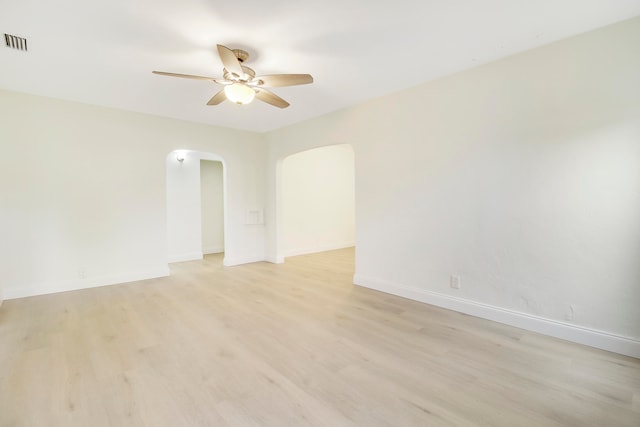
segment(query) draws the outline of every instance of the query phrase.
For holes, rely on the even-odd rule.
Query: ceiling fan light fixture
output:
[[[256,94],[254,90],[242,83],[237,83],[237,82],[230,85],[224,86],[224,91],[227,98],[231,101],[237,104],[247,104],[251,102],[254,98]]]
[[[238,49],[232,50],[222,45],[217,45],[218,54],[223,65],[223,78],[208,77],[159,71],[153,71],[154,74],[177,77],[212,81],[225,87],[219,91],[206,103],[211,106],[220,104],[226,100],[241,105],[251,103],[254,98],[281,109],[289,107],[289,103],[274,93],[263,88],[291,86],[313,83],[313,77],[308,74],[280,74],[264,75],[257,77],[254,70],[242,64],[248,57],[248,53]]]

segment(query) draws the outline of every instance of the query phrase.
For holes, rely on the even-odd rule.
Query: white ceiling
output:
[[[390,1],[368,0],[240,0],[0,0],[0,32],[26,37],[30,46],[27,53],[0,46],[0,88],[227,127],[257,131],[267,131],[330,112],[468,68],[609,24],[640,15],[640,0],[404,0]],[[221,77],[222,65],[214,49],[217,43],[247,50],[251,56],[246,64],[261,74],[288,73],[311,73],[316,81],[311,85],[272,89],[292,104],[289,108],[281,110],[260,102],[239,106],[226,102],[218,106],[205,106],[206,102],[220,88],[210,82],[152,75],[152,70]]]

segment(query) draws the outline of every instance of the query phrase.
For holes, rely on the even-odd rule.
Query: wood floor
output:
[[[6,301],[0,310],[0,426],[369,426],[640,426],[640,360],[585,347],[351,285],[353,270],[353,249],[289,258],[283,266],[263,263],[223,268],[220,256],[209,256],[203,261],[173,264],[171,277],[100,288]]]

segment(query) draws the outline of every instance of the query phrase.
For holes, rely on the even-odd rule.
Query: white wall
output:
[[[167,174],[166,178],[167,192],[166,206],[167,212],[167,246],[169,263],[201,259],[203,256],[201,244],[201,184],[200,157],[197,152],[182,150],[177,150],[170,152],[166,159]],[[183,158],[182,162],[178,161],[178,157]]]
[[[640,268],[640,60],[636,40],[640,40],[640,17],[290,127],[260,135],[4,91],[0,91],[0,283],[7,298],[167,275],[166,192],[166,159],[169,151],[181,149],[215,153],[225,160],[227,188],[226,261],[230,264],[265,258],[281,261],[281,163],[287,156],[306,149],[349,142],[354,148],[356,167],[356,283],[573,340],[640,357]],[[246,223],[247,213],[265,206],[266,226]],[[461,276],[461,290],[448,287],[452,272]]]
[[[353,149],[348,145],[336,145],[309,150],[289,156],[283,161],[282,172],[284,255],[290,256],[354,246],[355,242],[355,225],[354,158]]]
[[[264,161],[266,149],[261,135],[40,97],[4,91],[0,91],[0,197],[1,256],[0,277],[5,299],[167,275],[166,159],[169,152],[180,149],[215,153],[225,160],[228,192],[227,207],[229,215],[225,262],[231,264],[264,258],[264,227],[244,224],[246,210],[264,206]]]
[[[276,260],[282,242],[278,240],[279,165],[288,154],[325,144],[350,143],[354,147],[356,163],[356,214],[357,242],[355,283],[534,330],[640,357],[640,181],[640,55],[636,44],[640,37],[640,18],[556,43],[268,134],[270,179],[268,191],[268,258]],[[448,287],[451,274],[461,276],[461,290]]]
[[[201,237],[202,247],[202,252],[205,254],[224,252],[224,218],[223,167],[222,163],[218,161],[201,160],[200,165],[201,198],[202,204],[201,214],[202,222],[202,233]]]

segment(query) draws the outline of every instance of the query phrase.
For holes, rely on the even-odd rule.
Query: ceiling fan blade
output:
[[[278,87],[298,85],[313,83],[313,77],[308,74],[278,74],[276,75],[268,75],[255,77],[250,84],[259,86],[272,87]]]
[[[224,90],[221,90],[212,97],[207,103],[207,105],[217,105],[221,103],[225,100],[227,99]]]
[[[158,71],[152,71],[153,74],[168,76],[194,79],[211,81],[221,84],[225,84],[228,83],[223,80],[218,79],[211,77],[200,76],[184,74],[166,72]]]
[[[222,45],[217,45],[217,49],[221,60],[225,69],[232,75],[236,78],[242,78],[245,74],[242,68],[240,63],[232,50]]]
[[[273,93],[262,88],[256,88],[256,98],[262,101],[277,107],[280,108],[287,108],[290,104],[286,101],[280,97]]]

